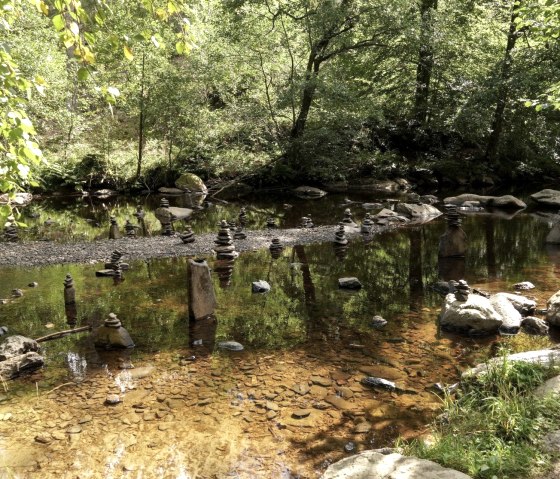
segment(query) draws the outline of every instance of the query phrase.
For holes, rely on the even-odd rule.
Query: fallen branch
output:
[[[91,330],[91,326],[84,326],[82,327],[76,328],[57,332],[38,338],[34,341],[41,342],[56,339],[63,337],[70,334],[82,332],[89,331]]]

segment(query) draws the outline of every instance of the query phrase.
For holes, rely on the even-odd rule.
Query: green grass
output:
[[[508,362],[504,357],[503,361],[483,375],[463,382],[460,392],[454,397],[448,396],[444,398],[444,411],[432,425],[435,441],[431,444],[418,440],[402,445],[405,454],[431,460],[466,473],[475,478],[488,479],[540,477],[550,464],[551,457],[540,449],[539,440],[549,431],[560,429],[560,395],[537,399],[532,392],[548,378],[559,373],[558,368],[519,362]]]

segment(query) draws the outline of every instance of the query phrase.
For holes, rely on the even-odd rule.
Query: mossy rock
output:
[[[191,193],[196,193],[207,194],[208,191],[206,186],[200,177],[192,173],[184,173],[176,180],[175,185],[176,187]]]

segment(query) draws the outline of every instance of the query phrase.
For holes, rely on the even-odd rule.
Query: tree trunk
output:
[[[434,62],[432,41],[433,39],[433,15],[437,8],[437,0],[422,0],[420,5],[421,23],[421,43],[418,56],[418,62],[416,80],[415,102],[414,111],[416,120],[421,124],[426,123],[428,116],[428,102],[430,91],[430,84]]]
[[[517,30],[515,21],[518,15],[514,5],[514,9],[511,16],[510,24],[504,58],[501,69],[498,91],[496,108],[495,109],[491,126],[491,132],[489,137],[485,156],[488,163],[494,163],[496,159],[501,135],[503,129],[504,113],[508,98],[509,88],[508,83],[511,71],[512,60],[511,53],[515,46],[517,38]]]
[[[291,137],[293,141],[299,138],[303,135],[305,129],[306,123],[316,88],[318,75],[320,66],[320,62],[317,60],[317,56],[314,50],[311,51],[308,63],[305,78],[305,86],[303,92],[299,113],[291,131]]]
[[[143,51],[142,57],[141,80],[141,88],[139,100],[139,108],[140,112],[139,119],[138,149],[138,156],[137,165],[136,180],[139,180],[141,174],[142,162],[143,158],[144,138],[144,126],[145,122],[144,111],[144,91],[145,69],[145,54]]]

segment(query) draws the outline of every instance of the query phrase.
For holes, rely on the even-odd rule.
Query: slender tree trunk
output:
[[[141,87],[139,101],[139,108],[140,112],[139,117],[138,150],[137,170],[136,175],[136,181],[140,178],[141,174],[142,164],[143,159],[144,137],[144,126],[145,122],[144,107],[144,92],[145,70],[145,54],[143,51],[142,57],[141,80]]]
[[[291,138],[295,140],[303,136],[308,116],[313,100],[316,89],[320,63],[317,58],[316,52],[313,49],[310,54],[306,70],[305,79],[305,86],[303,91],[299,113],[291,131]]]
[[[416,120],[422,124],[426,123],[428,116],[428,103],[430,91],[430,84],[434,62],[433,51],[433,15],[437,8],[437,0],[421,0],[420,6],[421,22],[421,43],[418,56],[418,62],[416,80],[415,102],[414,111]]]
[[[509,88],[508,83],[511,71],[512,61],[511,53],[515,46],[517,38],[517,27],[515,21],[518,15],[515,6],[513,6],[506,47],[504,58],[501,69],[498,91],[496,108],[495,109],[491,126],[491,132],[488,140],[486,152],[486,159],[488,163],[494,163],[497,156],[500,139],[503,129],[504,117],[504,113],[508,98]]]

